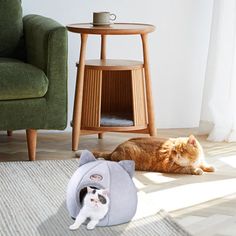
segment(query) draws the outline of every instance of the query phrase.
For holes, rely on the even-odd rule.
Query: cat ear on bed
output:
[[[135,168],[135,162],[130,160],[122,160],[124,161],[120,161],[119,163],[127,172],[130,176],[132,178],[134,176]]]
[[[92,153],[87,150],[83,150],[81,154],[80,153],[79,166],[81,166],[87,163],[94,161],[96,161],[96,159]]]

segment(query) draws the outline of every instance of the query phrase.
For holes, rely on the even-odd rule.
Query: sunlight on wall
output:
[[[22,0],[24,14],[40,14],[54,19],[65,25],[77,22],[91,22],[92,18],[92,12],[97,11],[109,11],[117,14],[117,22],[137,22],[150,23],[157,26],[157,30],[149,36],[150,69],[152,80],[152,85],[154,101],[154,105],[156,112],[156,125],[161,128],[166,128],[195,127],[199,125],[199,121],[201,109],[201,100],[205,75],[205,71],[210,33],[211,17],[213,2],[212,0],[180,0],[176,1],[170,0],[152,0],[146,1],[128,0],[121,0],[117,1],[105,0],[96,1],[92,0],[81,1],[75,0],[68,1],[62,0],[42,0],[38,1]],[[107,58],[112,58],[142,60],[142,52],[140,38],[136,36],[108,36]],[[69,125],[72,115],[76,70],[75,63],[78,59],[80,43],[80,37],[76,34],[69,33],[69,58],[68,67],[69,77],[68,86],[69,92],[68,103],[68,126],[67,130],[71,130]],[[95,36],[89,36],[87,50],[87,58],[98,58],[100,44],[99,37]]]

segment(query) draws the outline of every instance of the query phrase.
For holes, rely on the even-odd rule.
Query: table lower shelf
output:
[[[134,126],[134,122],[132,119],[132,114],[122,114],[122,116],[116,113],[112,113],[114,114],[103,114],[102,113],[100,126],[96,127],[82,127],[81,130],[88,130],[110,132],[126,132],[138,130],[145,130],[149,127],[146,126],[148,125]],[[71,120],[71,125],[73,128],[73,123]]]
[[[149,133],[148,128],[148,126],[129,126],[125,127],[82,127],[81,130],[86,131],[94,131],[98,133],[101,132],[125,132],[142,133]]]

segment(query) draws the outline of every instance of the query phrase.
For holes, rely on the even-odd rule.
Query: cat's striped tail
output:
[[[111,152],[110,152],[94,151],[92,152],[96,159],[97,158],[102,158],[106,160],[111,160]],[[75,152],[76,157],[80,157],[83,151],[84,150],[78,150],[77,152],[76,150],[76,154]]]

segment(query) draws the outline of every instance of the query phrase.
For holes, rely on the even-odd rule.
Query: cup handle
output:
[[[116,15],[114,14],[110,14],[110,20],[112,21],[116,20]]]

